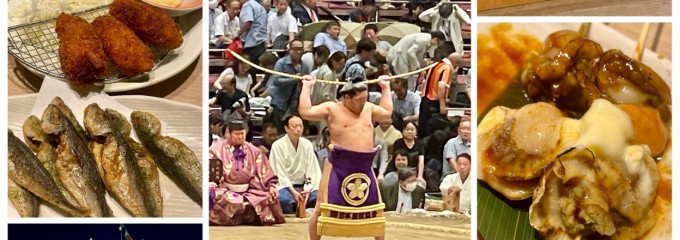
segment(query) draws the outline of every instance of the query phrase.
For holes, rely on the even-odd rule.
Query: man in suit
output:
[[[318,15],[318,11],[316,5],[317,0],[302,0],[293,6],[292,11],[293,16],[303,25],[314,23],[319,21]]]
[[[406,167],[398,170],[398,175],[399,183],[395,185],[381,185],[380,190],[383,201],[385,205],[385,211],[396,211],[399,213],[405,213],[413,209],[422,208],[425,200],[425,190],[417,184],[418,183],[415,169]]]
[[[393,66],[396,74],[401,74],[416,70],[426,65],[425,58],[426,51],[432,58],[434,55],[434,50],[445,43],[445,37],[443,33],[438,31],[428,33],[415,33],[407,35],[394,45],[387,53],[387,62]],[[416,77],[409,78],[408,83],[408,90],[415,92],[417,75]]]

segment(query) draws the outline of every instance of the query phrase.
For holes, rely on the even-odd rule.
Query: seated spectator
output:
[[[374,138],[382,139],[386,142],[388,149],[388,153],[393,153],[393,146],[396,140],[403,137],[400,131],[395,128],[392,124],[392,120],[386,120],[388,121],[383,121],[379,123],[379,124],[375,129],[374,134]],[[389,156],[390,160],[393,156]]]
[[[272,121],[276,124],[280,132],[284,132],[282,121],[287,112],[292,113],[297,112],[298,100],[301,89],[299,80],[295,79],[278,76],[272,76],[268,84],[268,90],[271,97],[272,115]],[[282,58],[277,61],[274,68],[275,71],[296,75],[304,75],[308,74],[312,71],[300,62],[303,51],[303,42],[297,38],[289,44],[288,56]]]
[[[409,162],[408,166],[417,169],[417,179],[419,183],[422,187],[426,187],[426,183],[423,177],[424,171],[424,147],[422,143],[418,142],[416,138],[417,134],[417,129],[414,121],[410,121],[405,123],[406,124],[402,132],[403,138],[396,140],[393,147],[395,151],[401,149],[405,150],[409,155]],[[388,169],[387,172],[391,171],[393,169]]]
[[[339,51],[338,51],[331,54],[327,61],[322,65],[316,73],[316,78],[320,80],[334,81],[338,81],[338,77],[343,68],[345,64],[346,58],[345,54]],[[337,90],[338,86],[331,84],[314,84],[312,92],[312,104],[317,105],[323,102],[328,101],[334,101],[337,97]]]
[[[298,204],[304,204],[308,208],[314,208],[317,196],[316,196],[321,178],[321,170],[315,153],[313,144],[308,140],[302,137],[304,129],[302,119],[296,115],[290,115],[284,120],[286,135],[273,143],[270,155],[272,167],[279,179],[277,187],[279,194],[279,200],[284,213],[289,214],[295,213],[297,208]],[[309,196],[305,204],[304,195]]]
[[[352,22],[362,23],[371,22],[375,22],[376,13],[378,9],[375,5],[375,0],[363,0],[360,6],[354,10],[349,14],[349,21]]]
[[[315,67],[314,60],[314,55],[313,51],[307,51],[306,53],[305,51],[301,58],[302,64],[312,71]]]
[[[232,42],[234,38],[238,37],[237,34],[240,28],[240,22],[238,16],[240,9],[240,5],[239,0],[229,0],[227,10],[215,18],[214,27],[214,35],[211,35],[211,43],[219,48],[224,48]]]
[[[399,183],[389,186],[381,184],[380,189],[382,199],[385,205],[385,211],[395,211],[399,213],[406,213],[414,209],[421,208],[424,206],[425,192],[423,188],[419,186],[416,176],[416,172],[413,168],[405,167],[398,170],[398,175]]]
[[[230,226],[241,225],[267,225],[284,223],[285,221],[279,202],[270,200],[277,198],[278,194],[276,187],[278,179],[270,167],[267,157],[263,155],[258,148],[245,141],[246,129],[244,122],[234,121],[228,123],[229,138],[223,140],[210,147],[210,159],[219,158],[225,167],[221,178],[216,182],[209,182],[209,205],[210,209],[209,220],[212,225]]]
[[[318,46],[324,45],[328,47],[328,50],[332,52],[339,51],[344,52],[342,53],[347,54],[347,48],[345,42],[339,38],[341,27],[339,22],[335,21],[329,21],[325,26],[325,32],[321,32],[317,34],[314,39],[313,47],[315,48]]]
[[[456,163],[455,158],[461,154],[464,153],[470,154],[471,138],[471,123],[469,118],[463,118],[460,123],[458,129],[458,136],[447,141],[444,147],[443,155],[445,160],[443,163],[442,171],[442,175],[444,175],[457,171]]]
[[[429,192],[439,191],[439,186],[441,182],[442,174],[443,157],[442,153],[444,148],[444,144],[450,139],[448,127],[443,130],[437,130],[429,136],[418,140],[424,145],[425,153],[425,167],[424,178],[427,184],[426,190]]]
[[[470,171],[471,159],[470,155],[466,153],[461,153],[463,154],[458,155],[456,159],[457,171],[459,172],[445,176],[440,186],[442,196],[450,194],[459,194],[459,212],[464,213],[469,212],[471,205],[471,184],[468,178]],[[454,172],[454,169],[449,170]],[[453,164],[451,167],[453,168]]]
[[[378,32],[379,31],[377,25],[373,24],[368,24],[364,27],[363,32],[363,38],[367,38],[371,40],[376,46],[377,49],[386,53],[392,46],[391,44],[385,41],[379,39]]]
[[[230,116],[239,115],[243,119],[247,119],[250,115],[250,106],[247,94],[243,91],[236,88],[236,82],[234,78],[228,76],[222,79],[221,83],[222,89],[217,93],[216,97],[210,99],[209,104],[217,104],[221,107],[223,114],[226,119],[230,119]]]
[[[268,14],[271,10],[272,6],[272,0],[261,0],[259,1],[260,3],[263,7]]]
[[[267,45],[272,47],[274,49],[285,49],[285,46],[295,38],[295,36],[298,32],[298,27],[295,18],[287,11],[288,7],[288,0],[276,0],[276,4],[277,14],[268,16],[267,35]]]
[[[404,121],[418,121],[419,110],[421,102],[421,98],[416,93],[407,90],[408,86],[407,80],[399,78],[392,81],[392,90],[393,112],[397,113],[404,116]]]
[[[311,23],[315,23],[319,21],[318,15],[318,11],[316,5],[317,0],[302,0],[292,6],[292,15],[296,18],[298,23],[302,25],[306,25]]]
[[[209,146],[211,146],[214,138],[218,139],[221,138],[222,134],[221,130],[224,124],[224,121],[222,115],[218,113],[210,113],[209,118]]]
[[[252,87],[251,92],[251,96],[262,97],[266,97],[270,95],[267,89],[267,85],[271,76],[269,73],[265,73],[264,78],[260,81],[259,81]],[[278,60],[277,56],[273,53],[269,52],[266,52],[260,56],[259,60],[262,67],[269,69],[274,69],[275,64]]]
[[[398,171],[403,168],[408,167],[408,153],[403,149],[398,149],[392,154],[393,156],[388,164],[388,169],[392,169],[390,171],[386,170],[385,174],[378,177],[378,181],[382,181],[383,186],[389,186],[394,185],[398,183]]]
[[[222,83],[225,78],[236,78],[236,88],[244,92],[250,97],[252,97],[250,90],[253,83],[252,75],[247,72],[250,70],[250,65],[243,63],[239,61],[232,61],[230,66],[224,69],[218,78],[212,85],[218,89],[222,89]],[[249,56],[245,55],[243,56],[247,58]]]
[[[357,44],[355,52],[355,55],[347,60],[340,81],[346,81],[357,78],[366,79],[365,63],[370,60],[374,58],[376,47],[374,43],[368,39],[361,39]]]
[[[209,33],[210,45],[215,47],[215,42],[214,44],[213,39],[215,35],[215,24],[214,26],[215,21],[223,12],[222,10],[218,8],[218,1],[216,0],[210,0],[209,3]]]
[[[278,131],[276,127],[273,123],[267,122],[263,124],[262,129],[262,138],[253,140],[253,144],[256,146],[268,157],[270,157],[270,151],[272,147],[272,145],[278,138]]]
[[[269,12],[268,13],[269,16],[276,16],[278,12],[277,8],[275,6],[274,8],[270,8]],[[289,8],[286,8],[286,14],[288,14],[292,15],[291,8],[292,7],[287,7]],[[297,25],[297,19],[295,19],[296,21],[296,27]],[[290,4],[288,5],[290,6]]]
[[[319,68],[324,65],[328,59],[330,54],[328,47],[324,45],[319,45],[321,46],[314,47],[312,52],[314,57],[314,65],[310,74],[312,76],[316,76],[316,72],[317,73]]]
[[[250,95],[251,91],[250,90],[253,84],[253,80],[251,75],[248,73],[251,67],[247,64],[240,61],[234,61],[231,67],[233,69],[234,75],[236,79],[236,88],[248,94],[248,97],[254,97]]]
[[[387,167],[389,163],[389,159],[388,157],[389,155],[387,149],[387,145],[385,141],[381,139],[374,138],[374,145],[380,147],[380,149],[376,155],[374,156],[373,163],[372,167],[376,176],[384,176]]]
[[[377,79],[379,76],[386,75],[390,76],[395,74],[392,69],[387,62],[385,57],[381,54],[377,54],[379,50],[376,50],[376,54],[374,54],[374,58],[369,61],[370,66],[366,68],[366,73],[367,79]],[[369,86],[369,91],[380,92],[379,87]]]
[[[319,162],[319,166],[321,166],[321,170],[323,173],[323,168],[324,164],[323,164],[328,157],[328,146],[330,143],[330,132],[326,126],[325,128],[323,128],[321,132],[320,145],[316,151],[316,154]]]

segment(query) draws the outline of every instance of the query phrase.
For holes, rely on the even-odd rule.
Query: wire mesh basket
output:
[[[56,31],[56,17],[48,20],[32,23],[13,26],[8,29],[8,48],[9,52],[17,61],[39,73],[61,79],[66,79],[61,69],[59,54],[59,41]],[[82,18],[89,22],[100,16],[108,15],[109,5],[107,5],[72,14]],[[108,70],[103,83],[112,83],[131,78],[132,76],[125,76],[108,60]],[[173,50],[165,50],[150,46],[154,57],[154,65],[153,69],[155,70],[163,60]]]

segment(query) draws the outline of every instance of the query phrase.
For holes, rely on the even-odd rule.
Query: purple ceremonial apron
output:
[[[384,208],[375,176],[372,167],[374,157],[380,148],[378,147],[369,152],[356,152],[334,145],[329,152],[328,159],[333,167],[328,171],[324,171],[325,193],[320,199],[321,216],[318,221],[318,233],[322,235],[355,237],[364,236],[384,236],[384,224],[385,220],[382,214]]]

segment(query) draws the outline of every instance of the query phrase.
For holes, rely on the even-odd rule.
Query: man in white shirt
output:
[[[465,213],[469,212],[471,205],[471,201],[470,197],[471,191],[470,187],[471,181],[468,179],[470,171],[470,165],[471,159],[470,155],[466,153],[461,153],[463,154],[458,155],[455,161],[458,167],[458,173],[452,174],[445,177],[442,182],[440,186],[441,194],[443,195],[454,194],[459,193],[459,212]]]
[[[240,9],[240,4],[238,0],[230,0],[228,3],[227,10],[215,19],[214,28],[214,36],[211,41],[214,45],[220,48],[223,48],[228,45],[232,42],[234,38],[238,37],[237,34],[240,28],[240,24],[238,16]]]
[[[277,12],[275,15],[269,15],[267,29],[267,45],[275,49],[285,49],[286,44],[294,39],[296,34],[298,33],[298,29],[296,21],[294,17],[287,11],[288,7],[288,0],[276,0],[275,5]]]
[[[308,196],[308,200],[305,204],[306,208],[314,208],[316,202],[317,192],[321,178],[321,172],[313,144],[305,138],[301,137],[304,129],[302,120],[299,116],[291,115],[284,120],[286,135],[273,143],[270,155],[270,163],[273,170],[279,178],[277,186],[279,193],[279,200],[284,214],[290,214],[295,213],[298,205],[305,200],[304,194]]]
[[[216,0],[211,0],[209,3],[209,36],[211,45],[214,45],[213,40],[215,35],[214,34],[215,25],[214,24],[216,19],[223,13],[222,10],[217,7],[218,5],[218,1]]]

